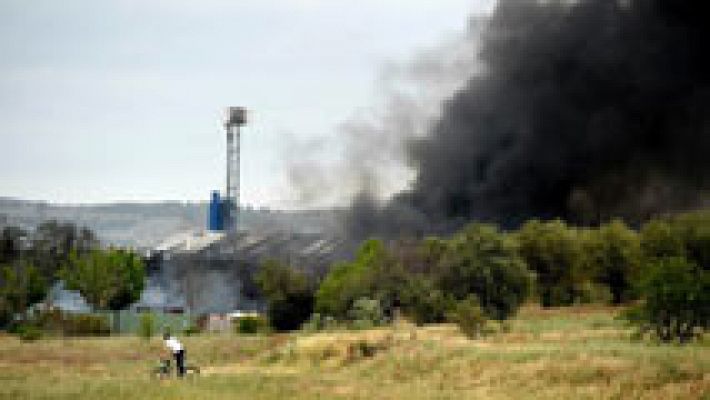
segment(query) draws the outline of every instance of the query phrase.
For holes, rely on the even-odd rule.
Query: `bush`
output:
[[[265,330],[268,324],[266,320],[262,317],[256,316],[246,316],[238,318],[234,321],[236,328],[236,332],[240,334],[256,334]]]
[[[531,275],[524,262],[518,254],[514,240],[500,232],[496,226],[483,224],[472,224],[452,238],[439,266],[439,277],[438,286],[444,293],[449,293],[458,300],[463,300],[473,294],[480,300],[480,305],[488,317],[502,321],[515,313],[528,296],[530,288]]]
[[[45,333],[50,332],[56,334],[67,336],[83,336],[106,335],[110,335],[110,328],[108,320],[104,316],[98,315],[65,313],[58,309],[51,309],[53,310],[39,311],[33,314],[32,318],[17,326],[12,332],[15,332],[25,326],[32,326]]]
[[[453,297],[446,295],[438,288],[434,284],[431,280],[423,278],[415,278],[411,279],[403,295],[402,302],[403,313],[413,321],[416,325],[421,325],[429,323],[440,323],[446,321],[447,313],[452,310],[455,304]]]
[[[639,298],[635,290],[640,274],[640,269],[642,257],[642,247],[639,235],[628,227],[621,220],[615,220],[593,231],[589,231],[585,239],[586,261],[587,269],[591,272],[595,282],[606,285],[611,293],[611,303],[616,305]]]
[[[108,321],[105,317],[99,315],[83,314],[76,315],[72,314],[65,314],[63,324],[63,333],[68,336],[104,336],[110,334],[110,327]]]
[[[366,298],[360,298],[354,302],[352,309],[349,312],[349,318],[352,322],[354,328],[359,329],[366,329],[383,324],[385,319],[380,302],[377,300]]]
[[[655,219],[648,222],[642,227],[641,233],[643,253],[647,260],[656,260],[668,257],[685,257],[702,269],[710,270],[710,211],[696,211],[659,219]]]
[[[680,214],[674,217],[672,221],[673,231],[676,236],[679,237],[683,245],[684,254],[688,260],[694,263],[699,267],[706,270],[710,270],[710,210]]]
[[[263,264],[255,279],[267,304],[267,317],[270,325],[277,331],[288,331],[298,329],[309,317],[313,311],[314,295],[314,290],[306,275],[291,267],[272,260]]]
[[[191,336],[197,334],[198,334],[202,331],[199,325],[192,322],[189,326],[184,329],[183,330],[183,334],[186,336]]]
[[[357,300],[364,297],[380,299],[382,306],[388,307],[392,306],[396,295],[394,291],[397,278],[390,273],[397,270],[396,261],[387,250],[382,242],[378,240],[368,240],[362,244],[354,260],[337,264],[332,268],[319,287],[316,293],[316,299],[315,310],[322,314],[330,315],[342,320],[350,318],[348,314]]]
[[[9,265],[0,265],[0,328],[11,324],[15,316],[24,314],[30,305],[40,301],[44,298],[47,292],[47,285],[44,278],[36,267],[25,261],[19,261]]]
[[[147,340],[149,340],[155,333],[155,317],[152,313],[148,312],[149,313],[143,313],[140,315],[138,331],[139,336]]]
[[[641,291],[644,297],[644,301],[637,316],[649,330],[653,330],[661,341],[671,341],[677,339],[683,342],[692,339],[697,330],[707,329],[710,325],[710,278],[710,272],[703,270],[693,263],[682,257],[673,257],[660,259],[650,266],[647,276],[641,284]]]
[[[457,324],[462,333],[470,339],[477,339],[481,334],[486,324],[487,319],[481,307],[478,298],[474,296],[470,296],[467,298],[457,303],[454,309],[449,315],[449,321]]]
[[[542,307],[561,306],[569,306],[578,300],[580,286],[585,279],[583,272],[583,254],[578,232],[570,228],[561,220],[543,222],[536,220],[531,220],[524,224],[518,232],[516,237],[519,245],[519,250],[529,269],[535,272],[537,276],[536,289]]]
[[[672,224],[667,221],[654,219],[643,225],[640,232],[641,242],[641,246],[644,257],[648,260],[656,260],[667,257],[679,257],[685,255],[684,245],[680,237],[674,231]]]
[[[336,320],[332,317],[328,316],[324,316],[319,313],[313,313],[309,319],[302,325],[301,329],[307,332],[315,332],[323,330],[331,330],[337,328],[338,324]]]
[[[585,281],[579,288],[579,293],[576,300],[581,304],[608,304],[613,303],[612,299],[613,299],[609,286],[589,281]]]
[[[16,328],[16,332],[19,338],[23,341],[35,341],[39,339],[43,336],[43,332],[39,327],[32,325],[21,325]]]

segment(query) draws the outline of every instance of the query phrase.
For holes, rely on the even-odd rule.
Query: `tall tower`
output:
[[[222,210],[224,214],[224,228],[227,230],[236,230],[238,226],[239,203],[240,191],[240,128],[245,125],[247,121],[246,116],[247,112],[245,108],[241,107],[228,107],[224,124],[227,136],[227,156],[226,192]]]

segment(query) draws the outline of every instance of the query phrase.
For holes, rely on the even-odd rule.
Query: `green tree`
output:
[[[448,314],[453,308],[456,302],[453,296],[446,294],[440,289],[436,285],[429,277],[421,276],[412,276],[406,286],[402,295],[402,310],[405,315],[418,325],[430,323],[438,323],[445,322]]]
[[[31,244],[26,253],[27,258],[37,267],[44,278],[50,283],[58,279],[58,272],[69,260],[71,255],[75,253],[80,256],[87,254],[90,250],[98,248],[98,241],[91,230],[84,228],[79,228],[71,223],[60,223],[51,219],[40,224],[31,235]]]
[[[640,270],[642,259],[641,243],[638,234],[618,219],[601,226],[596,230],[591,230],[585,241],[586,253],[586,264],[597,282],[608,286],[612,296],[612,303],[616,305],[635,298],[634,288],[640,276]]]
[[[683,341],[689,340],[693,335],[695,329],[707,329],[710,325],[710,272],[699,267],[694,263],[682,257],[667,257],[654,261],[649,267],[646,276],[642,281],[641,290],[644,300],[641,310],[643,318],[651,329],[655,330],[658,337],[664,341],[669,341],[677,338]]]
[[[481,308],[478,298],[474,295],[471,295],[460,301],[454,306],[453,310],[449,313],[448,318],[453,323],[457,324],[462,333],[470,339],[477,339],[482,333],[487,321],[487,316]]]
[[[287,331],[298,329],[308,318],[313,311],[314,295],[314,290],[306,275],[293,268],[274,260],[269,260],[263,264],[255,277],[255,281],[267,303],[267,316],[270,324],[276,331]]]
[[[514,240],[499,231],[496,226],[476,223],[465,228],[451,239],[448,247],[440,262],[438,274],[438,286],[443,292],[451,294],[458,300],[462,300],[473,294],[479,299],[481,307],[489,317],[500,320],[505,319],[514,314],[527,297],[530,287],[530,272],[518,253]]]
[[[353,261],[339,263],[334,266],[322,282],[316,294],[316,311],[322,314],[342,319],[348,318],[348,313],[357,299],[364,297],[378,299],[384,308],[390,308],[397,302],[398,286],[403,280],[403,272],[395,259],[389,253],[382,242],[378,240],[368,240],[362,245]]]
[[[687,258],[705,270],[710,270],[710,210],[705,210],[680,214],[672,218],[671,222],[674,235],[678,237],[683,244],[684,253]]]
[[[640,231],[641,249],[646,260],[655,260],[667,257],[685,257],[685,248],[682,238],[674,232],[674,227],[668,220],[653,219],[644,224]]]
[[[74,252],[70,254],[68,262],[60,270],[59,274],[69,290],[78,290],[88,303],[96,309],[105,310],[120,310],[137,301],[144,287],[145,273],[144,263],[140,257],[133,252],[121,249],[109,249],[105,250],[95,249],[83,255]]]
[[[28,263],[20,261],[10,265],[0,266],[0,326],[6,326],[17,314],[24,314],[29,306],[44,299],[47,292],[47,286],[46,282],[37,269],[32,265]]]
[[[516,235],[520,253],[529,268],[537,274],[537,290],[542,307],[569,305],[575,302],[580,294],[582,286],[586,278],[582,268],[582,250],[577,232],[569,227],[561,220],[542,222],[535,219],[524,224]]]

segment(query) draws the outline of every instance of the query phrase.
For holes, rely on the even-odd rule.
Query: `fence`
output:
[[[144,313],[131,310],[122,310],[117,312],[96,312],[95,315],[100,315],[105,317],[109,323],[112,334],[133,334],[138,332],[140,324],[141,317]],[[193,317],[189,314],[183,314],[167,313],[159,311],[151,311],[155,332],[161,334],[166,331],[174,333],[179,333],[184,331],[193,325]]]

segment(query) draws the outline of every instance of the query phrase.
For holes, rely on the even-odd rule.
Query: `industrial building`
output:
[[[211,193],[206,230],[185,232],[168,238],[151,251],[147,287],[135,308],[174,312],[205,313],[230,313],[236,311],[263,311],[264,305],[259,298],[253,277],[262,262],[269,259],[279,260],[313,275],[322,275],[333,262],[344,259],[352,253],[353,247],[345,240],[332,235],[294,230],[242,230],[239,223],[240,179],[240,143],[241,129],[247,124],[247,110],[242,107],[228,107],[224,122],[226,137],[226,182],[224,194],[216,190]]]

